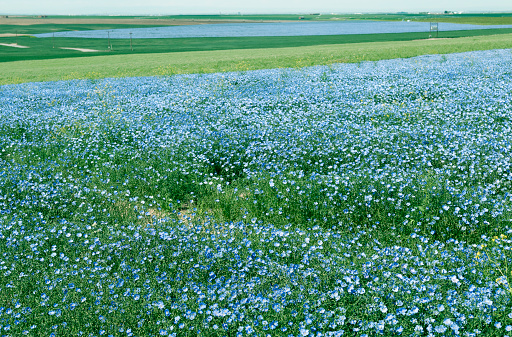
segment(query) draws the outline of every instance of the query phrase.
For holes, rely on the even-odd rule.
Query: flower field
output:
[[[494,50],[305,68],[159,77],[63,81],[0,86],[0,336],[499,336],[512,335],[512,274],[509,268],[512,226],[512,50]]]

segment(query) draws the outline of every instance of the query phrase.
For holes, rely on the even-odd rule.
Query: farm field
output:
[[[180,73],[210,73],[228,71],[239,71],[274,68],[298,68],[315,65],[327,65],[335,63],[359,62],[398,58],[406,58],[428,54],[440,54],[491,49],[512,48],[512,33],[495,35],[433,40],[394,41],[298,46],[293,47],[220,50],[164,53],[121,55],[110,55],[43,60],[7,62],[0,63],[0,84],[6,84],[43,81],[53,81],[69,79],[95,79],[113,77],[168,75]],[[66,51],[75,55],[93,54],[77,51]],[[18,52],[18,48],[9,48],[14,53]],[[83,43],[81,47],[94,47]],[[320,36],[319,41],[324,41]],[[309,41],[315,41],[309,37]]]
[[[191,16],[184,15],[155,17],[94,17],[86,16],[69,17],[63,16],[39,18],[33,17],[16,17],[0,18],[0,43],[9,45],[16,44],[30,48],[16,48],[0,46],[0,62],[63,58],[88,57],[99,55],[146,54],[194,51],[275,48],[355,43],[408,41],[429,38],[429,32],[413,33],[305,36],[277,37],[246,37],[135,39],[132,44],[128,39],[111,39],[109,43],[103,38],[34,38],[33,35],[44,33],[127,28],[138,29],[136,28],[187,25],[197,25],[208,23],[279,22],[307,21],[312,22],[365,20],[390,21],[428,21],[477,24],[482,25],[512,25],[512,15],[508,13],[482,15],[436,15],[414,14],[332,15],[213,15]],[[449,38],[480,36],[512,33],[512,29],[483,29],[479,30],[451,31],[440,31],[438,37]],[[76,49],[87,49],[91,51],[85,53]]]
[[[152,39],[109,39],[59,38],[34,38],[33,34],[61,31],[151,27],[170,25],[182,25],[212,23],[240,22],[240,16],[232,15],[147,17],[18,17],[0,18],[0,84],[87,78],[92,79],[113,77],[167,75],[179,73],[207,73],[223,71],[239,71],[272,68],[298,68],[306,66],[348,62],[375,61],[384,59],[405,58],[428,54],[439,54],[489,49],[512,48],[511,29],[491,29],[439,32],[439,40],[428,40],[429,33],[408,33],[310,36]],[[362,15],[303,15],[304,21],[352,20],[436,20],[441,22],[449,19],[457,23],[500,24],[510,24],[511,14],[473,15],[374,14]],[[242,16],[244,22],[257,22],[298,21],[297,15],[264,15],[260,16]]]
[[[35,16],[17,16],[5,18],[0,18],[0,24],[5,26],[9,24],[27,26],[38,24],[49,24],[58,25],[81,24],[85,25],[106,24],[157,26],[167,25],[221,22],[233,22],[300,21],[365,20],[374,20],[393,21],[412,20],[419,21],[426,20],[430,21],[463,23],[478,24],[512,24],[512,13],[501,12],[503,13],[429,13],[388,13],[330,14],[326,13],[308,14],[265,14],[257,15],[251,14],[235,15],[231,14],[197,15],[173,15],[151,16],[48,16],[43,18]]]
[[[317,36],[254,37],[223,37],[201,38],[155,39],[134,39],[130,45],[130,39],[110,39],[112,50],[109,49],[109,41],[105,39],[63,38],[36,38],[29,36],[8,37],[0,38],[0,43],[13,44],[28,47],[23,49],[0,46],[0,63],[15,61],[89,57],[94,56],[140,55],[141,58],[146,58],[148,54],[199,51],[230,50],[261,49],[275,49],[291,47],[305,47],[327,45],[337,46],[348,44],[376,42],[386,42],[393,43],[406,41],[423,40],[428,39],[428,33],[392,33],[388,34],[335,35]],[[512,33],[512,29],[487,29],[483,30],[440,32],[439,38],[482,37],[501,35],[507,35]],[[85,53],[78,50],[66,49],[64,48],[89,49],[93,51]]]
[[[491,50],[342,64],[334,56],[330,65],[291,68],[194,74],[165,74],[159,76],[76,80],[0,85],[0,241],[3,248],[0,254],[0,322],[3,335],[130,336],[422,336],[512,336],[510,249],[512,198],[511,148],[512,49]],[[443,41],[406,41],[408,47],[427,48],[422,43]],[[479,42],[491,46],[494,36]]]

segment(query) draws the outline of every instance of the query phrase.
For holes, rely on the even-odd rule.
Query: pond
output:
[[[106,30],[72,31],[39,34],[35,37],[53,37],[105,38],[126,39],[131,37],[135,39],[158,38],[182,38],[205,37],[238,37],[271,36],[292,36],[325,35],[368,34],[422,32],[428,32],[430,28],[430,22],[412,22],[400,21],[396,22],[378,21],[359,20],[355,21],[289,22],[241,23],[211,24],[140,28]],[[439,23],[439,31],[469,30],[480,29],[512,28],[512,25],[479,25],[444,23]]]

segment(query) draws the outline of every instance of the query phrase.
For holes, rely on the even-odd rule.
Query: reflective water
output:
[[[402,21],[394,22],[361,20],[361,21],[284,22],[260,23],[236,23],[175,26],[129,29],[78,31],[59,32],[55,33],[55,37],[107,38],[124,39],[130,38],[130,32],[132,38],[180,38],[203,37],[238,37],[261,36],[291,36],[324,35],[367,34],[392,33],[419,32],[430,32],[430,22],[408,22]],[[467,30],[501,28],[512,28],[512,25],[488,25],[484,26],[478,25],[443,23],[439,23],[439,31]],[[37,37],[51,37],[54,33],[36,34]]]

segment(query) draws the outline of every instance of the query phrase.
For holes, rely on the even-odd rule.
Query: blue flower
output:
[[[439,333],[443,333],[446,332],[447,328],[447,327],[443,325],[438,325],[440,326],[436,326],[434,330]]]

